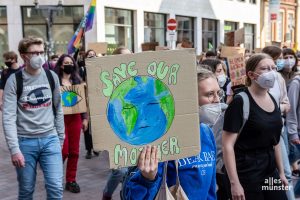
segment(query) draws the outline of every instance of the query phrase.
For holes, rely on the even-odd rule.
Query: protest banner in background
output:
[[[245,52],[245,48],[237,47],[222,46],[221,51],[221,57],[224,58],[235,56],[241,54],[243,54],[244,56]]]
[[[200,151],[198,104],[196,63],[195,58],[196,58],[194,49],[169,51],[147,52],[125,55],[114,55],[87,60],[88,91],[94,150],[108,150],[111,168],[137,165],[138,157],[142,149],[146,145],[156,145],[158,148],[158,156],[161,161],[177,159],[191,156],[198,155]]]
[[[225,33],[224,40],[224,44],[229,47],[230,46],[234,47],[232,46],[234,46],[235,37],[235,33],[236,32],[233,31]]]
[[[262,48],[255,48],[254,51],[256,53],[261,53],[262,52]]]
[[[243,28],[239,29],[234,32],[234,42],[235,46],[238,45],[243,44],[245,41],[245,30],[246,29]]]
[[[156,46],[155,49],[155,51],[168,50],[170,50],[170,48],[165,46]]]
[[[71,114],[83,113],[87,112],[87,104],[85,92],[85,87],[84,83],[79,85],[65,86],[61,86],[61,98],[63,109],[64,115]]]
[[[239,54],[231,57],[228,57],[228,61],[230,76],[231,81],[232,85],[232,86],[241,85],[245,85],[246,77],[245,61],[244,56],[243,54]]]
[[[107,49],[108,45],[106,42],[97,42],[93,43],[88,43],[88,49],[91,49],[95,51],[97,55],[101,54],[105,54],[107,53]]]

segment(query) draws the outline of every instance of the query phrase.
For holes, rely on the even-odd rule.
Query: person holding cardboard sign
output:
[[[81,129],[85,131],[88,127],[88,121],[86,113],[82,114],[78,114],[74,114],[64,115],[65,129],[65,138],[63,147],[62,152],[64,162],[68,158],[67,164],[66,175],[66,184],[65,189],[73,193],[80,193],[80,188],[76,181],[77,166],[78,162],[80,137]],[[78,67],[74,59],[70,55],[63,54],[57,62],[56,68],[60,81],[61,86],[70,86],[80,84],[81,80],[78,74]],[[74,94],[69,96],[68,101],[73,102],[75,100],[79,99],[73,96],[78,94]]]
[[[166,189],[177,193],[177,199],[203,200],[210,199],[216,199],[216,162],[215,157],[216,153],[216,149],[214,137],[212,131],[207,124],[214,124],[217,120],[221,113],[220,99],[222,98],[221,91],[215,76],[212,72],[205,69],[199,69],[198,74],[198,98],[200,121],[201,152],[196,156],[180,159],[176,162],[170,161],[166,164],[162,163],[158,163],[157,148],[153,146],[149,146],[145,147],[139,157],[138,164],[138,171],[131,177],[130,177],[124,187],[125,199],[163,199],[162,196]],[[169,188],[164,188],[166,182]],[[201,116],[206,116],[202,118]]]
[[[91,131],[91,123],[89,119],[89,122],[88,127],[86,131],[84,131],[84,137],[85,147],[87,151],[85,158],[87,159],[91,159],[92,157],[92,152],[95,156],[99,156],[99,152],[93,150],[93,143]],[[89,49],[85,54],[84,56],[80,58],[78,62],[79,70],[79,74],[81,78],[84,82],[87,82],[87,77],[85,61],[87,59],[97,57],[95,50]],[[100,55],[102,56],[101,53]]]
[[[251,199],[260,200],[268,199],[277,200],[283,200],[287,199],[285,191],[288,186],[288,182],[284,173],[279,142],[282,128],[281,112],[274,98],[267,91],[274,86],[276,75],[276,66],[272,58],[266,54],[256,54],[249,58],[246,65],[247,83],[249,86],[245,92],[249,100],[249,115],[247,120],[244,124],[243,108],[244,102],[242,96],[237,95],[228,107],[225,113],[223,132],[222,136],[223,154],[223,158],[231,186],[231,191],[233,200],[253,200]]]
[[[127,171],[127,168],[122,168],[120,169],[112,169],[110,175],[108,179],[105,187],[103,191],[103,195],[102,200],[110,200],[119,183],[122,181]],[[125,47],[120,46],[114,50],[113,55],[126,54],[131,54],[132,52],[128,49]]]

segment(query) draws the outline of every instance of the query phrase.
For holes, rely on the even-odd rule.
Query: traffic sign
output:
[[[271,20],[277,20],[277,14],[275,13],[271,13]]]
[[[172,31],[176,30],[177,24],[177,23],[176,19],[172,18],[170,18],[167,22],[167,29],[171,31]]]
[[[175,31],[167,31],[166,40],[167,41],[177,41],[177,32]]]

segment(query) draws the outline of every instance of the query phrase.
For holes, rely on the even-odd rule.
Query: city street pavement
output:
[[[86,154],[84,143],[83,136],[82,134],[81,141],[80,156],[78,166],[77,181],[81,188],[81,192],[77,194],[74,194],[64,190],[64,200],[79,200],[102,199],[102,191],[105,186],[107,178],[109,174],[108,163],[108,154],[104,153],[98,157],[94,157],[89,160],[85,159],[85,152]],[[17,200],[18,186],[15,170],[11,163],[9,154],[2,129],[2,119],[0,118],[1,125],[0,126],[0,200]],[[46,193],[44,187],[43,174],[39,168],[38,171],[34,200],[46,200]],[[116,191],[113,197],[114,200],[120,199],[119,194],[120,188],[120,184],[119,187]]]
[[[83,136],[82,134],[81,141],[79,162],[78,164],[77,181],[81,188],[81,192],[77,194],[74,194],[64,190],[64,200],[87,200],[96,199],[100,200],[102,197],[102,191],[105,186],[107,178],[109,174],[108,161],[108,155],[105,151],[98,157],[94,157],[89,160],[85,159],[85,152],[86,154],[84,143]],[[15,170],[10,161],[10,157],[4,136],[1,122],[0,129],[0,200],[17,200],[18,186]],[[43,175],[40,169],[38,169],[36,186],[34,196],[34,200],[46,200],[46,193],[44,187]],[[119,200],[120,184],[113,196],[113,200]],[[0,123],[2,120],[0,117]],[[295,185],[296,180],[294,180]],[[297,200],[300,200],[298,197]]]

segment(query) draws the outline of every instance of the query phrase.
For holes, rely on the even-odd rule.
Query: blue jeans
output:
[[[25,168],[16,168],[18,181],[19,185],[19,200],[32,200],[35,186],[36,180],[37,163],[39,163],[44,175],[45,185],[48,200],[61,200],[63,197],[63,169],[61,149],[59,139],[57,135],[49,135],[51,136],[36,138],[31,138],[19,137],[19,146],[25,160]]]
[[[292,175],[290,167],[289,160],[287,152],[286,147],[284,140],[283,135],[281,135],[280,140],[281,153],[283,166],[284,168],[284,172],[289,184],[289,190],[286,191],[286,193],[288,200],[295,200],[295,196],[293,186],[292,179]]]
[[[104,196],[108,197],[112,197],[113,193],[117,187],[119,183],[123,180],[124,177],[127,172],[128,168],[123,168],[119,169],[112,169],[104,190],[103,192]]]

